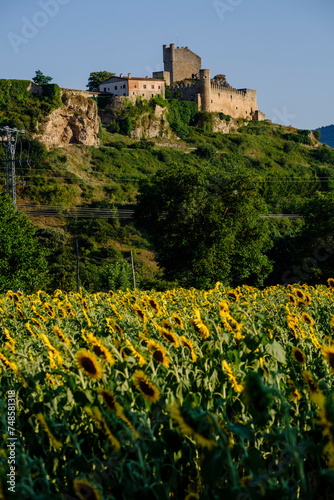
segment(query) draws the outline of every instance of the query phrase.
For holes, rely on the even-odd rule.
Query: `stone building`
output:
[[[160,94],[165,98],[165,82],[160,78],[147,78],[133,77],[129,72],[128,76],[123,76],[122,73],[119,77],[115,76],[105,81],[100,84],[100,92],[108,94],[115,97],[126,97],[131,100],[135,101],[138,96],[148,100]]]
[[[211,80],[210,70],[201,68],[201,58],[188,49],[188,47],[175,48],[175,44],[170,44],[170,47],[163,45],[164,71],[153,73],[153,77],[164,79],[167,85],[171,85],[171,91],[173,96],[182,96],[183,99],[196,102],[202,111],[217,112],[221,112],[232,117],[237,119],[264,120],[265,116],[262,112],[258,110],[257,101],[256,90],[246,88],[240,89],[235,89],[228,84],[224,75],[218,75]]]
[[[188,49],[188,47],[175,47],[175,44],[170,44],[170,47],[163,45],[163,52],[164,72],[157,72],[153,73],[153,76],[159,78],[165,78],[167,86],[188,78],[193,78],[198,75],[201,68],[201,58],[193,52]]]

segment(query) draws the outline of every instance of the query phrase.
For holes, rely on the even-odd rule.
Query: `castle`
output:
[[[256,94],[256,90],[249,89],[245,88],[241,89],[235,89],[228,84],[224,75],[218,75],[211,80],[210,70],[201,68],[201,58],[186,47],[175,47],[175,43],[168,46],[163,44],[163,51],[164,71],[154,72],[152,77],[163,79],[171,88],[172,95],[182,97],[183,99],[196,102],[199,110],[211,112],[221,112],[234,118],[248,119],[261,121],[265,120],[265,116],[262,112],[258,110]]]
[[[172,97],[180,97],[185,100],[197,102],[198,110],[223,113],[236,119],[265,120],[265,115],[258,110],[256,94],[256,90],[246,88],[240,89],[235,89],[228,84],[224,75],[218,75],[211,79],[210,70],[201,68],[201,58],[186,47],[175,47],[175,43],[168,46],[163,44],[163,53],[164,71],[153,72],[153,78],[144,78],[120,75],[119,77],[115,76],[101,83],[99,87],[101,93],[118,98],[125,97],[135,102],[138,97],[149,99],[159,94],[165,97],[165,84],[171,87]]]

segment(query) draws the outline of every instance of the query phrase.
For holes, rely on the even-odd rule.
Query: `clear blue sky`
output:
[[[246,87],[256,89],[259,109],[275,122],[310,129],[334,123],[334,0],[150,0],[140,1],[80,0],[15,0],[1,4],[0,33],[0,78],[31,79],[38,68],[62,87],[85,89],[90,72],[104,70],[138,76],[150,76],[152,71],[163,69],[162,45],[174,43],[180,46],[187,46],[202,57],[202,67],[210,69],[212,76],[218,73],[225,74],[229,83],[236,88]]]

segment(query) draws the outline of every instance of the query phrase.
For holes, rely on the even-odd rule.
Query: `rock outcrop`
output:
[[[145,113],[139,117],[136,122],[135,128],[131,132],[131,137],[138,140],[143,137],[148,138],[159,138],[166,139],[172,137],[173,135],[165,115],[166,109],[156,105],[153,117],[150,113]]]
[[[68,144],[79,144],[91,146],[95,146],[99,145],[98,133],[100,121],[97,106],[95,101],[87,96],[87,92],[66,89],[62,89],[62,106],[51,113],[40,127],[40,133],[34,136],[48,146],[60,146]]]

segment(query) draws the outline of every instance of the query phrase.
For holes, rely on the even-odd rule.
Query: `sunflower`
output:
[[[310,337],[312,342],[317,349],[321,349],[322,347],[318,340],[317,339],[314,333],[312,326],[310,326]]]
[[[94,406],[93,411],[90,407],[86,406],[85,405],[84,409],[98,425],[101,430],[108,439],[116,451],[120,450],[121,446],[119,442],[111,432],[106,421],[103,416],[99,408]]]
[[[59,364],[63,364],[63,360],[61,355],[59,351],[52,345],[47,336],[43,333],[42,332],[40,336],[47,348],[48,348],[50,354],[51,352],[55,359],[56,357]]]
[[[4,331],[5,335],[7,339],[12,345],[14,348],[14,350],[16,346],[16,342],[15,339],[12,338],[8,329],[5,328]]]
[[[305,294],[302,290],[298,289],[294,289],[294,292],[298,299],[302,301],[306,300],[305,299]]]
[[[145,312],[138,306],[134,306],[133,308],[136,315],[145,323],[147,322],[147,318]]]
[[[178,315],[172,315],[172,319],[177,325],[178,326],[182,329],[183,329],[183,323],[181,319]]]
[[[192,342],[184,336],[181,336],[180,338],[181,344],[189,349],[191,356],[193,362],[196,362],[197,356],[195,353]]]
[[[43,306],[44,311],[46,312],[49,317],[54,318],[55,318],[55,312],[54,307],[50,304],[46,302],[45,302]]]
[[[315,381],[312,375],[309,371],[304,371],[303,374],[304,379],[306,383],[310,396],[312,401],[319,406],[322,407],[322,406],[324,402],[324,397],[321,391],[320,391],[318,383]]]
[[[327,281],[327,283],[329,288],[334,289],[334,280],[333,278],[329,278]]]
[[[229,314],[229,305],[227,301],[225,300],[224,300],[218,304],[219,311],[220,315],[222,318]]]
[[[25,319],[25,316],[21,308],[17,305],[16,309],[19,317],[21,318],[19,319],[23,319],[21,320]]]
[[[31,321],[35,324],[41,328],[42,328],[42,326],[40,322],[35,318],[31,318]]]
[[[161,324],[162,329],[163,328],[171,331],[173,327],[172,326],[168,321],[164,320],[163,320]]]
[[[98,360],[95,355],[88,350],[84,349],[78,351],[75,356],[77,365],[81,369],[82,369],[87,377],[92,378],[99,380],[102,378],[103,372],[102,368]]]
[[[115,411],[116,407],[116,397],[112,393],[105,389],[99,389],[98,392],[106,406],[107,406],[108,410],[113,411]]]
[[[169,361],[166,350],[163,346],[154,340],[150,340],[150,341],[147,347],[148,349],[152,354],[153,359],[161,364],[162,364],[168,368],[169,366]]]
[[[115,361],[109,350],[105,347],[99,339],[97,339],[90,331],[87,336],[87,340],[93,345],[92,349],[95,354],[99,357],[103,357],[103,361],[107,361],[112,367],[114,363],[115,365]]]
[[[75,479],[73,483],[75,492],[76,494],[79,498],[81,500],[89,499],[90,500],[101,500],[101,497],[97,489],[91,484],[87,481],[83,479]]]
[[[50,442],[57,450],[61,448],[62,447],[62,443],[58,441],[57,440],[52,433],[49,427],[43,414],[42,413],[38,413],[37,416],[37,418],[40,422],[50,441]]]
[[[286,295],[288,296],[288,298],[289,302],[295,306],[297,306],[297,301],[295,296],[291,294]]]
[[[235,303],[239,300],[240,296],[238,293],[232,290],[227,292],[227,296],[231,301]]]
[[[92,349],[96,356],[101,357],[103,361],[107,361],[112,366],[115,362],[115,361],[110,352],[103,344],[99,342],[99,343],[92,346]]]
[[[199,500],[199,495],[197,493],[191,492],[186,495],[185,500]]]
[[[156,313],[158,315],[161,313],[159,305],[156,300],[152,298],[148,298],[148,302],[151,307]]]
[[[242,392],[243,388],[243,386],[237,382],[237,381],[229,365],[226,361],[227,360],[223,360],[222,363],[223,367],[225,370],[232,384],[233,389],[237,392]]]
[[[67,347],[71,346],[70,345],[70,341],[69,340],[58,326],[55,325],[53,328],[53,330],[56,335],[61,342],[64,342]]]
[[[178,338],[175,334],[175,333],[170,330],[164,329],[165,328],[160,328],[159,331],[160,335],[168,342],[173,344],[176,348],[180,346]]]
[[[209,338],[210,334],[208,327],[204,324],[202,320],[200,311],[199,309],[195,309],[194,311],[195,319],[191,319],[191,323],[197,333],[204,339]]]
[[[294,347],[292,350],[292,357],[294,361],[301,365],[305,364],[306,360],[306,357],[302,350],[297,347]]]
[[[106,320],[108,327],[113,327],[122,338],[123,335],[123,331],[121,327],[115,320],[108,318],[106,318]]]
[[[92,327],[92,323],[91,320],[88,315],[84,308],[83,307],[82,311],[85,318],[87,322],[88,327]]]
[[[302,313],[302,317],[306,324],[307,323],[308,325],[312,325],[314,324],[314,320],[306,313]]]
[[[182,435],[188,436],[192,436],[199,445],[210,450],[216,446],[216,444],[214,441],[207,438],[201,434],[192,426],[192,422],[187,421],[185,417],[182,412],[181,408],[176,404],[167,404],[167,409],[172,419],[177,426]]]
[[[123,357],[134,356],[137,360],[140,367],[147,363],[146,362],[145,358],[136,350],[128,339],[126,339],[125,344],[126,345],[122,347],[121,353]],[[129,352],[126,351],[128,350]]]
[[[334,349],[331,347],[323,347],[322,350],[324,356],[330,366],[331,369],[334,373]]]
[[[0,352],[0,359],[2,362],[6,367],[7,368],[11,368],[9,369],[13,370],[18,376],[20,373],[17,367],[16,363],[12,362],[8,359]]]
[[[142,371],[136,370],[133,376],[135,385],[141,393],[145,400],[155,403],[160,397],[160,392],[157,387],[156,387],[150,382],[146,376]]]

